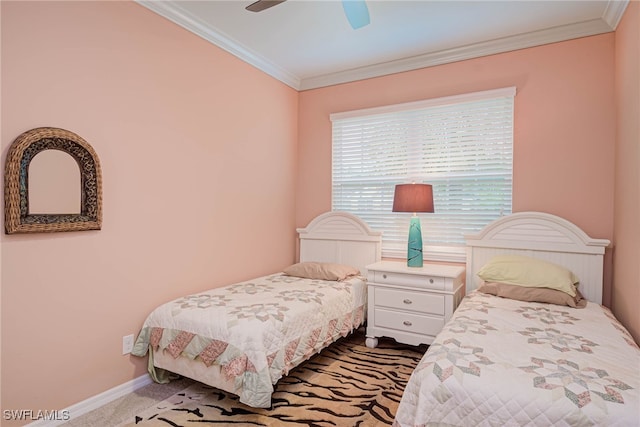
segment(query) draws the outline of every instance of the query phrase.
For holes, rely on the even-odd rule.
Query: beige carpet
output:
[[[150,407],[195,383],[193,380],[183,378],[167,384],[162,384],[152,383],[133,392],[125,395],[101,407],[79,416],[71,412],[71,420],[63,424],[64,427],[112,427],[132,418],[138,413]]]
[[[134,414],[129,413],[124,420],[102,425],[139,426],[179,426],[190,427],[206,425],[243,426],[349,426],[382,426],[391,424],[405,386],[414,368],[426,350],[426,346],[416,347],[399,344],[389,339],[380,339],[380,345],[375,349],[365,347],[363,329],[354,334],[333,344],[290,372],[288,376],[280,380],[273,395],[271,409],[252,408],[240,403],[236,396],[196,382],[165,399],[149,405]]]

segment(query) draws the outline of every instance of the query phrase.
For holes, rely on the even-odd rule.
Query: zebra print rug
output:
[[[272,400],[272,407],[268,409],[253,408],[240,403],[236,396],[199,383],[195,384],[140,413],[123,426],[176,426],[191,427],[207,425],[242,426],[311,426],[315,427],[334,426],[374,426],[391,425],[405,386],[413,370],[426,350],[426,346],[415,347],[397,343],[393,340],[381,338],[377,348],[371,349],[365,346],[364,332],[361,328],[350,336],[339,340],[294,369],[276,384]]]

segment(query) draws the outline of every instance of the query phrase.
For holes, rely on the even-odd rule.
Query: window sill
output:
[[[423,249],[425,250],[423,259],[427,262],[431,261],[438,262],[466,263],[466,247],[427,247]],[[382,258],[398,259],[402,259],[406,260],[408,251],[404,250],[403,251],[390,249],[388,250],[382,250]]]

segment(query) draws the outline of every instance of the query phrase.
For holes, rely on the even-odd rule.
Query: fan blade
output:
[[[277,5],[287,0],[259,0],[255,2],[246,7],[245,9],[254,12],[259,12],[269,8]]]
[[[353,29],[357,29],[367,25],[370,23],[370,18],[368,8],[366,4],[365,0],[342,0],[342,4],[344,9],[345,14],[349,22]]]

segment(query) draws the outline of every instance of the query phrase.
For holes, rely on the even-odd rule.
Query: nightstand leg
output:
[[[376,348],[378,344],[378,339],[375,337],[367,337],[365,343],[368,348]]]

